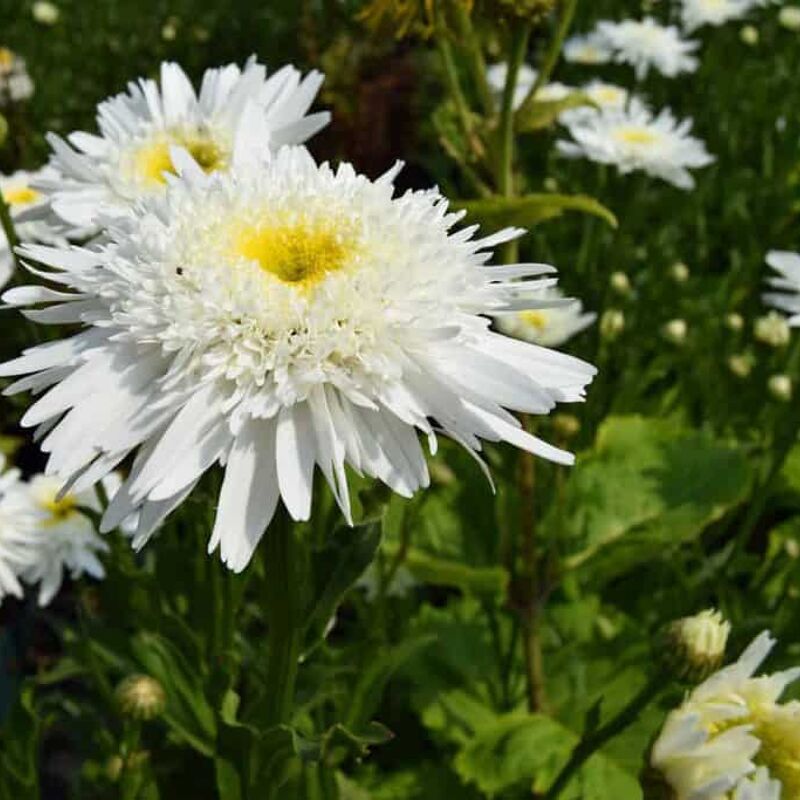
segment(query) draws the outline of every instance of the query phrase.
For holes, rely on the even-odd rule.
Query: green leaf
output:
[[[498,717],[493,723],[481,727],[457,755],[455,762],[456,771],[465,781],[473,783],[490,798],[509,789],[533,786],[534,791],[540,793],[549,786],[577,743],[578,736],[555,720],[544,715],[515,712]],[[602,798],[612,797],[616,800],[639,800],[641,793],[635,776],[626,772],[600,751],[593,755],[579,772],[572,786],[561,797]]]
[[[142,632],[132,639],[132,649],[138,660],[149,675],[161,682],[167,697],[164,719],[175,733],[200,752],[208,756],[213,755],[216,732],[215,715],[205,696],[196,665],[192,665],[171,642],[154,633]]]
[[[516,131],[525,132],[539,130],[549,127],[556,123],[563,112],[575,108],[595,105],[585,93],[577,91],[569,93],[566,97],[559,100],[536,100],[526,104],[518,110],[515,120]]]
[[[410,547],[403,564],[420,582],[443,586],[447,586],[473,592],[477,594],[502,595],[506,590],[508,583],[508,573],[503,567],[473,567],[459,562],[435,557],[418,548]],[[394,549],[390,547],[387,551],[391,556]]]
[[[0,113],[0,147],[3,146],[8,135],[9,127],[6,118]]]
[[[608,418],[601,427],[593,450],[579,459],[566,484],[563,513],[551,512],[545,525],[566,542],[568,550],[565,568],[576,571],[583,580],[593,585],[600,585],[650,559],[665,556],[681,544],[699,536],[708,525],[746,498],[751,478],[750,467],[742,452],[701,432],[681,427],[668,421],[634,416]]]
[[[469,201],[460,201],[453,204],[455,208],[464,210],[489,232],[495,231],[510,226],[516,226],[529,228],[560,216],[567,211],[577,211],[601,218],[614,229],[619,225],[613,213],[596,199],[586,195],[566,195],[550,193],[529,194],[519,198],[494,197]]]
[[[24,687],[21,692],[9,716],[5,721],[0,733],[0,800],[38,800],[40,796],[39,791],[38,774],[39,766],[38,762],[41,722],[39,715],[34,705],[34,695],[32,687]]]
[[[311,582],[313,590],[306,626],[306,646],[310,647],[321,639],[343,596],[362,574],[374,558],[381,540],[381,529],[379,524],[372,523],[352,528],[338,528],[329,535],[322,547],[313,552],[311,559]]]

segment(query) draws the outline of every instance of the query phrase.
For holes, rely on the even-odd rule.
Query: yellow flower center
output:
[[[54,495],[43,500],[41,504],[52,516],[52,522],[61,522],[68,518],[76,508],[77,504],[75,498],[68,494],[59,499]]]
[[[294,223],[243,226],[233,233],[234,250],[238,255],[255,262],[264,270],[285,283],[303,288],[310,288],[324,279],[328,274],[342,269],[351,261],[355,248],[354,236],[336,223],[299,221]]]
[[[624,98],[624,93],[618,89],[610,87],[602,87],[604,88],[594,89],[592,98],[599,106],[610,105],[621,103]]]
[[[15,57],[14,53],[9,49],[4,47],[0,47],[0,69],[10,69],[13,65]]]
[[[616,134],[619,140],[625,143],[637,146],[647,146],[656,142],[658,137],[651,131],[640,127],[626,127],[618,130]]]
[[[547,315],[541,311],[528,310],[520,312],[520,317],[526,324],[531,326],[541,332],[547,328]]]
[[[225,152],[209,135],[199,134],[172,133],[162,138],[156,139],[141,146],[134,155],[134,172],[146,182],[152,185],[162,185],[166,183],[166,174],[175,174],[170,150],[172,146],[179,146],[184,148],[207,174],[227,167],[227,160]]]
[[[2,197],[9,206],[25,206],[34,203],[40,199],[41,193],[34,189],[26,185],[13,185],[2,188]]]

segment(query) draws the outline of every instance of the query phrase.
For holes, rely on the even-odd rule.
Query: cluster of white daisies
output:
[[[651,749],[650,764],[668,788],[666,796],[681,800],[784,800],[800,796],[800,701],[779,702],[786,688],[800,676],[800,666],[769,675],[754,675],[775,645],[775,641],[768,632],[762,632],[744,651],[736,662],[716,671],[688,693],[679,707],[671,712]],[[730,627],[717,612],[708,611],[682,621],[686,637],[684,655],[699,662],[722,658]]]
[[[206,71],[198,90],[176,64],[162,64],[159,81],[141,79],[98,107],[98,132],[49,137],[52,159],[39,174],[13,176],[3,189],[24,243],[15,253],[38,282],[6,290],[3,301],[37,323],[76,326],[73,334],[29,349],[0,367],[0,377],[17,377],[5,393],[31,392],[38,396],[22,419],[48,456],[45,479],[52,492],[46,508],[79,516],[82,505],[98,510],[101,534],[134,519],[133,546],[141,548],[215,463],[225,468],[209,545],[232,570],[244,570],[280,503],[296,521],[310,518],[317,470],[330,487],[346,520],[351,520],[348,470],[377,479],[405,497],[430,483],[422,441],[435,453],[440,435],[454,439],[481,460],[482,441],[505,442],[558,462],[571,463],[573,457],[527,432],[512,413],[547,414],[559,403],[580,401],[596,370],[578,359],[504,335],[491,327],[493,316],[565,305],[552,297],[554,268],[540,264],[489,265],[494,247],[522,236],[520,228],[480,237],[436,190],[394,192],[399,165],[373,181],[348,166],[317,165],[302,143],[328,123],[328,113],[309,113],[323,76],[286,67],[271,75],[252,59],[243,69],[233,65]],[[0,527],[0,554],[9,593],[34,576],[11,524]],[[86,535],[60,563],[71,571],[99,575],[102,539]],[[103,509],[85,499],[120,467],[126,478]],[[49,539],[51,529],[43,524],[31,536]],[[48,599],[56,580],[48,578],[41,590]]]

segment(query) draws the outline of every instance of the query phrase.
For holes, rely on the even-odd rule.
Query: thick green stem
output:
[[[291,718],[302,633],[302,612],[300,601],[301,568],[297,562],[299,554],[294,529],[286,513],[276,516],[265,537],[266,541],[262,547],[265,558],[265,614],[268,624],[268,647],[266,681],[268,695],[265,700],[263,723],[266,727],[288,723]]]
[[[637,719],[639,715],[656,696],[664,686],[663,677],[656,677],[646,684],[638,694],[615,716],[605,724],[582,738],[544,796],[543,800],[555,800],[567,786],[575,774],[592,755],[609,741],[623,731]]]
[[[462,0],[455,0],[451,6],[460,41],[463,46],[478,98],[484,113],[488,118],[495,114],[495,106],[493,96],[487,78],[487,69],[480,42],[476,33],[469,13]]]
[[[562,47],[573,21],[578,0],[566,0],[564,4],[558,27],[542,66],[539,70],[534,84],[522,104],[523,109],[533,102],[540,89],[548,83],[560,56]]]

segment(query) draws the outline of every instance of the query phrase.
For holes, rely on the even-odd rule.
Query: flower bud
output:
[[[793,387],[791,378],[784,374],[775,374],[770,377],[768,381],[768,389],[772,397],[782,402],[788,402],[792,399]]]
[[[611,340],[615,338],[624,330],[625,324],[625,320],[623,312],[617,309],[608,309],[603,314],[601,318],[599,328],[601,336],[606,339]]]
[[[562,413],[557,413],[552,418],[554,431],[563,439],[570,439],[579,433],[581,428],[580,420],[572,414]]]
[[[554,10],[559,0],[491,0],[491,11],[507,20],[523,20],[536,23],[540,22]]]
[[[768,314],[757,319],[754,324],[754,335],[757,340],[772,347],[782,347],[788,344],[790,340],[790,328],[785,318],[779,313],[771,310]]]
[[[738,312],[731,312],[725,316],[725,326],[732,331],[741,331],[744,326],[744,319]]]
[[[760,37],[758,29],[752,25],[744,25],[740,31],[740,38],[743,43],[749,46],[754,46],[758,44]]]
[[[788,30],[796,32],[800,32],[800,7],[792,6],[786,6],[780,10],[778,18],[781,25]]]
[[[723,661],[730,628],[729,624],[716,609],[707,609],[693,616],[679,619],[668,625],[665,632],[662,650],[663,663],[677,679],[693,682],[700,682],[720,667]]]
[[[682,262],[675,262],[670,269],[670,274],[672,278],[676,283],[681,284],[686,283],[691,275],[688,266]]]
[[[116,689],[116,699],[122,713],[134,719],[146,721],[154,718],[163,713],[166,703],[166,694],[161,684],[156,680],[146,675],[136,674],[125,678]]]
[[[52,3],[45,0],[39,0],[32,5],[31,12],[35,21],[43,25],[51,26],[57,23],[60,16],[60,12],[58,7]]]
[[[666,323],[662,329],[662,333],[665,339],[677,345],[683,344],[686,338],[688,331],[688,327],[686,321],[682,319],[673,319]]]
[[[614,271],[610,278],[610,287],[616,292],[622,295],[628,295],[631,291],[631,284],[628,275],[621,271]]]
[[[748,377],[751,372],[754,365],[754,359],[751,354],[745,353],[740,354],[735,354],[729,357],[727,364],[729,369],[736,377],[743,378]]]

